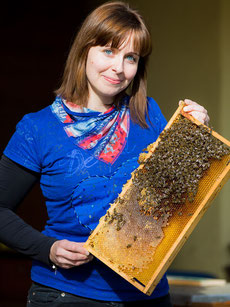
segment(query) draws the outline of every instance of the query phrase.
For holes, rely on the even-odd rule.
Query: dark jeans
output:
[[[153,306],[160,307],[172,307],[170,300],[170,296],[168,295],[160,298],[142,301],[130,302],[112,302],[89,299],[70,294],[65,292],[48,287],[35,283],[33,283],[30,289],[28,294],[27,307],[36,307],[40,306],[55,307],[74,307],[78,306],[93,307],[125,307],[139,307],[137,306],[144,307],[155,307]]]

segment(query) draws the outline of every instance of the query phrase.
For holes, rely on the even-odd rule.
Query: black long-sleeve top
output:
[[[50,249],[52,245],[57,239],[46,236],[37,230],[33,228],[20,218],[15,212],[17,208],[24,198],[34,185],[40,179],[40,174],[23,167],[9,159],[3,155],[0,161],[0,240],[1,242],[17,251],[29,256],[34,259],[41,261],[47,264],[50,264],[49,255]]]

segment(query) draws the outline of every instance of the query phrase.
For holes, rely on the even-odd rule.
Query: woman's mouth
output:
[[[120,84],[122,80],[118,79],[110,78],[112,77],[103,76],[105,80],[112,84]]]

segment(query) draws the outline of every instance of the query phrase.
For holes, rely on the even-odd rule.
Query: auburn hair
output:
[[[140,55],[137,72],[129,87],[130,102],[129,103],[130,112],[132,120],[143,127],[148,127],[145,118],[147,111],[147,86],[146,65],[152,49],[150,33],[141,15],[135,10],[130,8],[128,4],[120,1],[111,1],[100,6],[90,13],[83,23],[75,38],[69,53],[64,71],[61,86],[54,92],[58,95],[66,99],[79,105],[86,105],[88,97],[88,88],[86,72],[86,63],[89,49],[94,46],[104,46],[110,44],[112,48],[119,48],[126,39],[128,35],[133,34],[134,50]],[[125,90],[116,96],[114,102],[118,107],[121,99],[125,94]]]

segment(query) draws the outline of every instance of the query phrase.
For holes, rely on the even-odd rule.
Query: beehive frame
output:
[[[116,272],[134,286],[147,295],[151,295],[154,289],[191,233],[210,205],[212,201],[230,177],[230,156],[228,155],[223,157],[220,161],[213,161],[206,175],[200,181],[197,195],[192,204],[185,204],[183,210],[180,209],[180,218],[176,211],[170,219],[169,225],[163,228],[164,237],[154,250],[152,261],[144,265],[142,269],[123,269],[123,265],[121,259],[117,261],[108,256],[117,252],[119,254],[120,243],[116,239],[111,242],[111,232],[104,216],[101,218],[99,224],[90,236],[84,246],[88,251]],[[179,114],[181,114],[197,125],[203,125],[191,116],[183,112],[184,102],[178,108],[164,129],[170,128],[172,126]],[[134,173],[132,173],[132,177],[123,187],[122,191],[119,196],[119,199],[125,198],[126,194],[131,190],[133,183]],[[160,139],[159,137],[145,157],[146,160],[153,154],[158,145]],[[230,147],[230,142],[212,130],[212,135]],[[116,200],[111,206],[107,212],[111,216],[116,208],[120,208]],[[132,253],[132,249],[127,245],[127,252],[123,252],[124,260],[128,254]],[[132,257],[140,257],[139,253],[135,250],[136,255],[132,255]],[[144,264],[144,257],[142,252],[141,256]],[[144,167],[142,163],[137,169]]]

